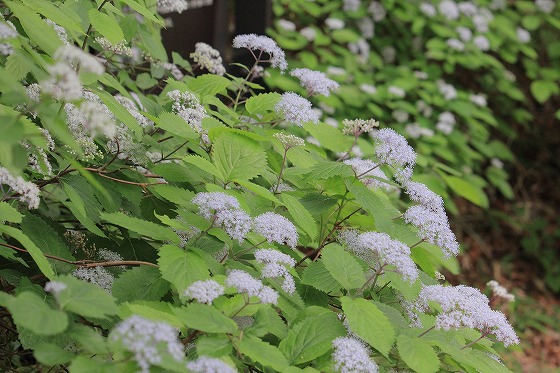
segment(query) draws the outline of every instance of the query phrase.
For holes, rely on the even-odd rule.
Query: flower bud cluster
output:
[[[352,120],[344,119],[342,123],[344,128],[342,130],[343,134],[356,136],[356,137],[360,135],[371,131],[380,125],[378,121],[374,119],[365,120],[363,119],[356,119]]]
[[[210,73],[222,76],[226,71],[223,65],[222,58],[219,52],[208,44],[201,42],[195,43],[195,52],[191,53],[190,56],[193,60],[196,63],[202,68],[208,70]]]
[[[193,283],[185,290],[184,295],[190,298],[194,299],[199,303],[203,303],[211,305],[214,299],[215,299],[224,293],[225,288],[214,280],[206,280],[204,281],[197,281]]]

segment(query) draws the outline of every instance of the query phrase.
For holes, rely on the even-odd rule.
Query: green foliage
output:
[[[286,104],[283,92],[269,92],[253,81],[258,69],[244,78],[221,74],[220,59],[173,56],[169,63],[159,35],[164,23],[155,0],[81,1],[24,0],[4,2],[3,9],[0,67],[0,122],[5,134],[0,141],[0,255],[5,262],[0,272],[0,303],[5,329],[3,347],[30,350],[35,359],[2,359],[2,369],[13,371],[65,370],[75,372],[197,371],[191,365],[212,358],[222,372],[227,366],[238,371],[336,372],[344,362],[334,341],[342,336],[356,343],[346,358],[362,357],[361,363],[379,366],[380,371],[409,368],[418,372],[506,370],[482,352],[494,353],[492,339],[476,339],[488,330],[470,329],[424,331],[408,324],[420,317],[425,329],[435,328],[439,309],[420,310],[417,298],[422,286],[437,284],[436,269],[457,269],[455,258],[445,259],[439,247],[419,241],[418,232],[401,218],[411,202],[404,196],[410,185],[395,175],[401,168],[384,160],[376,144],[322,122],[289,127],[290,115],[311,116],[303,107],[282,112],[278,108]],[[487,126],[500,126],[487,109],[475,113],[466,97],[454,103],[443,103],[438,96],[433,103],[439,111],[452,110],[461,116],[469,140],[457,133],[413,142],[418,151],[417,179],[447,197],[447,188],[481,206],[488,203],[483,190],[487,182],[478,175],[488,158],[513,159],[506,146],[491,139]],[[309,68],[338,63],[350,71],[356,66],[344,46],[361,38],[355,29],[346,28],[329,32],[318,31],[311,48],[298,54]],[[415,113],[415,105],[392,99],[381,85],[379,97],[367,97],[352,84],[342,84],[339,95],[319,100],[351,118],[367,110],[382,114],[385,106]],[[385,65],[371,55],[372,66],[381,69],[372,76],[426,98],[435,91],[434,81],[418,82],[410,72]],[[321,19],[340,8],[337,1],[295,2],[288,3],[292,10]],[[361,242],[359,233],[381,232],[404,245],[388,254],[374,242]],[[375,167],[365,173],[343,161],[354,155],[356,144]],[[310,44],[303,36],[289,33],[278,35],[279,45],[298,50]],[[279,82],[298,90],[297,84],[266,65],[269,55],[254,62]],[[507,194],[507,173],[495,166],[486,178]],[[394,4],[389,9],[395,16],[406,17],[407,6]],[[430,24],[430,33],[445,33],[447,29]],[[429,44],[435,57],[440,47],[437,39]],[[357,83],[367,78],[365,72],[356,68]],[[405,271],[414,272],[414,284],[402,277]],[[526,27],[538,27],[536,19],[526,19]],[[442,226],[447,225],[446,215],[439,210]],[[362,13],[348,12],[352,20]],[[463,165],[476,172],[463,172]]]

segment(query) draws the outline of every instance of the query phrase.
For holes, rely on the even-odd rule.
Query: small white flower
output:
[[[294,248],[297,244],[298,238],[297,230],[293,223],[281,215],[271,212],[267,212],[257,216],[254,220],[253,230],[264,237],[269,243],[274,242]]]
[[[27,204],[29,209],[38,209],[40,202],[40,190],[34,183],[25,181],[21,176],[14,177],[6,168],[0,166],[0,185],[8,185],[9,190],[0,189],[5,195],[9,195],[11,193],[15,193],[20,202]]]
[[[416,159],[416,154],[413,149],[407,142],[403,136],[388,128],[385,128],[375,132],[372,136],[375,142],[375,153],[380,162],[390,165],[396,168],[411,168],[414,166]]]
[[[339,87],[338,83],[328,78],[324,73],[305,68],[300,68],[294,69],[289,74],[296,77],[300,80],[301,84],[307,91],[308,95],[320,95],[329,96],[331,92],[336,91]]]
[[[550,0],[536,0],[535,3],[536,6],[541,12],[548,13],[548,14],[552,12],[555,6],[555,5],[554,1]]]
[[[92,283],[98,286],[110,294],[111,292],[113,283],[115,279],[113,275],[103,266],[95,266],[97,267],[83,268],[79,268],[73,271],[72,274],[75,277],[81,280]]]
[[[373,85],[364,83],[359,85],[359,87],[362,92],[369,94],[376,94],[377,92],[377,88]]]
[[[225,74],[226,70],[223,65],[222,58],[219,52],[208,44],[201,42],[195,43],[195,52],[191,53],[190,56],[194,62],[198,64],[201,68],[206,69],[213,74],[219,75],[221,76]]]
[[[470,95],[469,99],[472,102],[476,105],[482,107],[486,107],[487,105],[487,103],[486,96],[482,94],[476,94],[474,95]]]
[[[215,281],[213,280],[206,280],[204,281],[197,281],[193,283],[185,290],[184,295],[191,298],[195,299],[198,303],[212,304],[213,300],[215,299],[224,293],[224,287]]]
[[[342,29],[345,27],[345,23],[342,19],[334,18],[328,18],[325,20],[325,24],[329,29],[334,30]]]
[[[285,92],[274,108],[277,113],[281,114],[286,122],[301,127],[307,123],[318,123],[319,119],[316,113],[312,109],[312,104],[306,99],[293,92]]]
[[[492,280],[487,283],[488,287],[492,290],[493,296],[504,299],[508,302],[511,302],[515,300],[515,296],[514,295],[509,293],[507,289],[499,284],[496,280]]]
[[[316,36],[316,32],[313,28],[309,27],[304,27],[299,31],[301,35],[307,39],[308,41],[312,41],[315,40]]]
[[[193,361],[187,362],[186,366],[188,370],[194,373],[236,373],[237,370],[228,365],[224,362],[218,359],[204,356],[200,356],[199,358]]]
[[[425,15],[430,18],[435,16],[436,14],[436,9],[433,4],[425,2],[424,2],[420,4],[420,11]]]
[[[473,35],[471,30],[469,28],[462,26],[460,26],[456,28],[456,30],[459,35],[459,37],[462,41],[467,42],[471,40],[472,36]]]
[[[335,364],[335,371],[341,373],[376,373],[380,370],[377,365],[370,357],[370,351],[364,344],[355,338],[349,337],[337,337],[332,343],[334,350],[332,357]]]
[[[157,0],[157,9],[160,14],[165,14],[174,12],[181,13],[189,7],[187,0]]]
[[[405,95],[406,94],[404,89],[401,88],[396,86],[389,86],[388,89],[389,94],[390,94],[399,98],[403,98]]]
[[[296,25],[291,21],[284,19],[279,19],[277,22],[277,26],[281,29],[285,31],[292,32],[296,30]]]
[[[285,56],[285,52],[280,48],[274,40],[266,36],[260,36],[253,34],[243,34],[235,37],[233,41],[233,48],[246,48],[253,51],[261,51],[267,53],[271,58],[267,61],[262,62],[270,62],[273,67],[277,67],[281,70],[285,70],[288,66]]]
[[[233,269],[229,273],[225,282],[227,286],[231,286],[236,288],[238,292],[247,294],[250,296],[255,296],[259,298],[263,304],[276,304],[278,296],[278,293],[271,288],[262,284],[260,280],[256,279],[246,272],[242,270]]]
[[[488,51],[490,48],[490,44],[488,40],[485,36],[481,35],[477,35],[473,40],[474,45],[479,49],[482,51]]]
[[[446,40],[446,44],[452,49],[459,51],[463,51],[465,47],[464,44],[464,43],[457,39],[453,38]]]
[[[439,3],[438,8],[439,12],[446,18],[449,20],[454,20],[458,19],[460,15],[459,8],[455,2],[451,0],[444,0]]]
[[[523,43],[528,43],[531,39],[531,34],[526,30],[522,28],[518,27],[516,30],[517,36],[520,42]]]

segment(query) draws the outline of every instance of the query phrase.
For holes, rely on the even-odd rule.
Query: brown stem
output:
[[[467,344],[461,348],[461,350],[471,346],[473,345],[484,338],[489,334],[490,334],[490,331],[486,331],[478,338]]]
[[[358,135],[355,135],[354,141],[350,147],[350,149],[336,160],[337,162],[342,160],[346,159],[346,158],[350,153],[352,149],[356,144],[357,143]]]
[[[288,148],[285,148],[284,154],[283,155],[283,159],[281,169],[279,173],[278,178],[274,192],[274,194],[277,194],[280,183],[281,178],[285,167],[286,159]]]
[[[419,335],[418,338],[422,337],[423,336],[435,328],[435,325],[431,327],[426,330]]]

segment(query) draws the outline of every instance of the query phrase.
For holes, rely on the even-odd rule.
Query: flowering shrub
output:
[[[225,74],[220,55],[208,45],[198,44],[189,61],[174,54],[170,63],[158,37],[163,20],[156,12],[184,11],[184,1],[102,1],[58,2],[27,0],[4,2],[0,65],[2,124],[5,128],[0,155],[0,227],[2,338],[7,357],[1,360],[7,370],[119,371],[224,372],[246,371],[319,372],[457,371],[508,372],[496,355],[494,343],[515,344],[519,341],[503,314],[491,308],[497,297],[488,298],[475,288],[445,284],[438,269],[458,270],[454,259],[460,248],[448,224],[441,197],[413,178],[418,155],[404,137],[374,120],[346,120],[341,130],[320,121],[309,100],[293,92],[267,93],[254,80],[264,70],[287,69],[284,52],[271,37],[238,35],[232,45],[250,50],[256,60],[244,79]],[[311,95],[330,95],[339,85],[320,73],[303,69],[294,72]],[[353,149],[356,143],[367,150],[367,158],[359,158]],[[370,132],[370,143],[359,137]],[[310,134],[320,142],[304,141]],[[341,153],[334,161],[331,152]]]
[[[339,90],[328,97],[313,97],[324,122],[341,129],[344,118],[374,118],[405,136],[419,153],[416,179],[427,184],[443,196],[450,211],[457,211],[447,193],[452,192],[482,207],[488,207],[487,186],[494,186],[506,197],[513,198],[504,164],[514,159],[506,143],[516,134],[511,123],[526,125],[532,121],[532,113],[560,119],[560,112],[555,101],[560,93],[558,47],[560,5],[551,0],[523,1],[486,0],[466,1],[441,0],[427,1],[382,1],[336,0],[310,1],[273,0],[276,17],[275,28],[269,32],[287,52],[290,64],[321,71],[341,85]],[[266,81],[272,86],[304,93],[294,78],[272,71]],[[358,138],[349,156],[367,156],[372,151],[367,138]],[[317,138],[323,147],[328,145]]]

